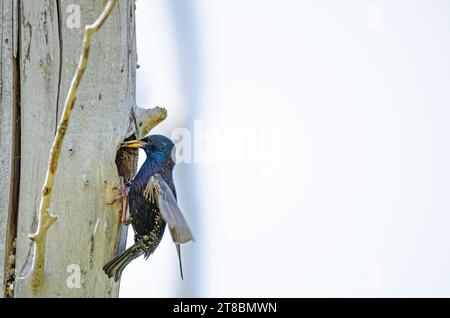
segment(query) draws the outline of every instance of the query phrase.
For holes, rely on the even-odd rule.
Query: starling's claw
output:
[[[119,191],[121,192],[121,196],[123,192],[129,193],[128,192],[128,191],[132,183],[132,181],[124,182],[124,178],[121,176],[120,175],[118,184],[116,186],[112,187],[112,190]]]
[[[128,225],[132,222],[131,221],[127,219],[127,198],[129,189],[132,183],[132,181],[124,182],[124,181],[123,177],[119,177],[119,181],[118,185],[114,186],[111,190],[120,191],[120,194],[116,197],[110,201],[107,202],[107,204],[111,205],[117,202],[117,201],[122,200],[121,220],[124,225]]]
[[[128,192],[129,189],[132,183],[132,181],[125,182],[123,181],[123,177],[120,177],[120,180],[118,185],[113,187],[112,189],[115,190],[120,191],[124,191]]]

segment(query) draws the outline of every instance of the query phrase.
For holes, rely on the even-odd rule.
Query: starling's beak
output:
[[[132,141],[123,142],[121,145],[121,147],[134,148],[144,148],[147,143],[141,140],[130,140]]]

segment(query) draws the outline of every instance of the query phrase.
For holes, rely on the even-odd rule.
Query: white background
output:
[[[449,149],[450,95],[450,1],[280,0],[139,0],[137,4],[137,26],[139,65],[137,84],[138,104],[145,107],[166,106],[170,117],[152,132],[172,136],[175,128],[186,127],[191,133],[193,148],[200,156],[194,163],[177,165],[175,175],[180,205],[196,236],[196,242],[182,248],[186,280],[180,281],[175,249],[167,232],[161,245],[148,260],[136,260],[125,270],[121,285],[121,297],[201,296],[206,297],[291,297],[450,296],[450,153]]]

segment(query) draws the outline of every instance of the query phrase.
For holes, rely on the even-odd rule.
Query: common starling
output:
[[[176,192],[172,177],[172,173],[175,163],[172,158],[172,153],[175,148],[173,142],[165,136],[159,135],[153,135],[140,139],[126,142],[121,146],[131,148],[143,148],[147,157],[134,179],[129,186],[127,198],[132,225],[135,233],[134,244],[104,265],[103,269],[108,276],[118,281],[124,268],[133,260],[143,254],[146,260],[155,250],[161,241],[167,223],[173,240],[176,246],[179,262],[181,277],[183,279],[180,244],[194,240],[191,232],[176,202]]]

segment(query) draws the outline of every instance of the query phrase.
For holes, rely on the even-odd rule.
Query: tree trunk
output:
[[[124,248],[126,230],[120,224],[120,201],[112,205],[106,203],[118,194],[112,189],[118,182],[119,174],[128,180],[134,175],[137,162],[137,152],[117,151],[117,147],[125,138],[143,133],[137,127],[149,113],[135,107],[135,78],[136,64],[134,0],[118,1],[110,16],[100,30],[93,36],[89,61],[77,95],[77,99],[62,146],[50,210],[59,219],[48,231],[45,265],[45,278],[38,294],[32,294],[30,287],[30,267],[33,255],[33,245],[27,234],[35,232],[38,220],[38,209],[51,146],[70,83],[80,56],[84,25],[93,22],[101,12],[103,0],[80,0],[1,0],[1,56],[0,161],[0,256],[6,265],[0,267],[0,276],[3,280],[4,295],[18,297],[114,297],[118,295],[118,286],[102,272],[102,266],[119,250]]]
[[[18,133],[19,125],[17,125],[19,118],[17,77],[18,72],[17,63],[17,54],[18,44],[17,40],[16,7],[14,1],[10,0],[1,1],[0,10],[0,36],[1,42],[0,65],[0,280],[2,289],[0,293],[0,297],[4,297],[4,291],[7,291],[7,281],[12,282],[13,276],[12,270],[15,264],[13,247],[16,227],[14,226],[9,227],[8,224],[16,224],[17,199],[18,183],[11,182],[18,179],[18,174],[20,165],[19,156],[20,134]]]

